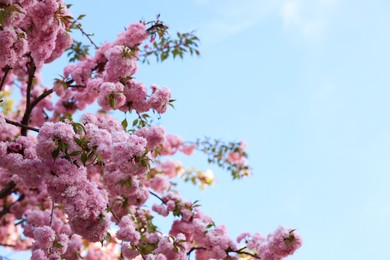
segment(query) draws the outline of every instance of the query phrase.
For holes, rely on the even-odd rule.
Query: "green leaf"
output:
[[[143,159],[141,160],[141,164],[143,167],[147,167],[148,165],[145,159]]]
[[[128,126],[128,123],[126,118],[121,122],[123,123],[121,123],[124,130],[125,132]]]
[[[67,112],[66,111],[65,116],[68,120],[73,121],[72,116],[70,113]]]
[[[104,164],[103,160],[102,159],[100,154],[98,154],[97,157],[97,164],[103,166]]]
[[[104,216],[101,212],[99,215],[99,221],[102,222],[105,220],[105,214]]]
[[[78,151],[73,151],[73,152],[68,155],[70,156],[75,156],[79,155],[84,151],[80,150]]]
[[[56,160],[56,159],[59,155],[59,149],[57,149],[53,151],[52,154],[53,159]]]
[[[86,153],[84,151],[81,156],[81,161],[83,164],[85,166],[87,159],[88,158]]]
[[[91,151],[88,156],[87,159],[87,161],[92,159],[95,154],[95,152],[93,151]]]
[[[55,247],[60,249],[64,247],[64,246],[57,241],[55,241],[53,245]]]
[[[113,94],[112,93],[109,97],[110,106],[113,110],[115,108],[116,102],[115,98]]]
[[[83,146],[83,141],[80,139],[76,137],[73,138],[76,143],[81,147]]]
[[[169,52],[165,52],[161,53],[161,57],[160,55],[161,61],[167,60],[166,59],[168,58],[169,54]],[[180,56],[180,53],[179,54]]]

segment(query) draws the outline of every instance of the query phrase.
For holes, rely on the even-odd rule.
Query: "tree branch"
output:
[[[4,188],[0,190],[0,199],[4,198],[11,194],[12,193],[14,188],[16,187],[16,183],[12,181],[10,181]]]
[[[55,204],[54,205],[54,200],[52,197],[51,201],[52,199],[52,205],[50,217],[50,227],[52,227],[52,224],[54,212]]]
[[[42,100],[54,92],[54,90],[52,89],[48,89],[50,90],[46,90],[31,103],[31,112],[33,108]]]
[[[111,212],[113,216],[118,223],[119,225],[120,221],[120,220],[112,210],[111,208],[109,212]]]
[[[28,81],[27,86],[26,103],[26,107],[24,115],[21,123],[24,125],[28,125],[31,114],[32,109],[30,104],[31,102],[31,94],[33,79],[35,74],[36,68],[36,67],[32,58],[31,57],[30,65],[28,71]],[[23,136],[27,136],[27,128],[22,128],[21,131],[21,135]]]
[[[37,128],[31,127],[27,125],[25,125],[21,123],[10,120],[6,118],[5,117],[5,121],[9,124],[20,127],[24,128],[37,132],[39,132],[39,129]]]
[[[10,212],[10,210],[12,206],[13,205],[17,202],[18,202],[22,201],[25,197],[24,193],[23,195],[22,193],[17,200],[13,202],[9,205],[8,206],[3,208],[1,212],[0,210],[0,219],[5,215]]]
[[[193,251],[198,250],[207,250],[207,248],[203,247],[192,247],[187,253],[188,260],[190,260],[190,256]]]
[[[166,202],[160,197],[155,193],[149,190],[149,193],[160,200],[163,204],[166,204]]]
[[[247,255],[252,257],[256,259],[261,259],[261,257],[256,254],[253,254],[249,252],[245,251],[242,251],[248,248],[246,247],[242,247],[244,248],[241,248],[237,250],[232,250],[230,249],[226,250],[226,252],[227,254],[232,253],[240,254],[243,255]]]
[[[6,65],[4,69],[3,67],[4,75],[2,79],[1,78],[0,87],[0,93],[2,90],[3,86],[5,83],[6,78],[8,73],[11,69],[12,68],[8,65]]]
[[[91,38],[91,36],[90,38],[91,34],[87,34],[82,28],[80,24],[77,24],[76,27],[80,30],[83,35],[87,37],[91,44],[94,45],[95,49],[99,49],[99,48],[94,42]]]

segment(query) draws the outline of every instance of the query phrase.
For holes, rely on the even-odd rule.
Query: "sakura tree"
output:
[[[155,21],[148,22],[142,21],[131,24],[111,42],[98,46],[84,30],[80,21],[84,16],[73,17],[63,0],[0,0],[0,245],[15,250],[32,250],[31,259],[185,259],[192,255],[199,259],[282,259],[292,254],[303,242],[294,229],[279,228],[266,236],[256,233],[243,233],[235,240],[228,237],[225,226],[214,223],[213,219],[202,212],[197,202],[186,201],[177,193],[174,184],[177,178],[204,187],[213,183],[212,173],[191,169],[186,170],[174,157],[178,152],[190,156],[196,151],[204,153],[209,163],[222,167],[236,179],[249,176],[251,171],[247,163],[246,144],[242,142],[225,142],[208,138],[184,142],[179,136],[166,132],[164,128],[153,123],[167,111],[174,101],[168,88],[155,85],[148,87],[134,79],[139,62],[149,62],[151,56],[162,62],[170,56],[183,58],[186,53],[198,55],[198,38],[192,33],[178,33],[176,39],[169,36],[167,26],[157,17]],[[69,57],[69,63],[63,70],[63,75],[47,86],[43,84],[41,77],[42,68],[65,54]],[[155,214],[175,217],[168,234],[162,233],[153,219]],[[87,45],[72,38],[72,33],[77,29],[91,43]],[[144,204],[152,197],[156,201],[150,209]],[[96,104],[101,108],[95,113],[91,113],[91,105]],[[113,118],[111,111],[119,111],[120,118]]]

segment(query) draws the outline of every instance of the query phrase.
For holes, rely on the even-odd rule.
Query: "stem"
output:
[[[46,90],[31,103],[31,110],[30,108],[31,112],[33,108],[42,100],[54,92],[54,90],[52,89],[48,89],[50,90]]]
[[[16,247],[16,245],[6,244],[0,243],[0,246],[7,247]],[[1,259],[1,258],[0,257],[0,259]]]
[[[5,84],[5,81],[8,73],[11,69],[12,68],[8,65],[6,65],[4,69],[3,67],[4,75],[0,83],[0,93],[2,89],[4,84]]]
[[[112,210],[111,208],[110,211],[117,222],[120,223],[120,220]]]
[[[160,200],[163,204],[166,204],[166,202],[160,197],[155,193],[149,190],[149,193]]]
[[[50,217],[50,227],[52,227],[52,223],[54,212],[54,206],[55,208],[53,197],[52,199],[52,205]]]
[[[31,64],[29,68],[28,82],[27,85],[26,105],[26,107],[24,115],[21,123],[24,125],[28,125],[31,114],[32,109],[30,104],[31,102],[31,92],[34,75],[35,75],[36,67],[31,57]],[[21,131],[21,135],[23,136],[27,136],[27,128],[22,128]]]
[[[21,123],[10,120],[6,118],[5,117],[5,121],[9,124],[20,127],[24,128],[37,132],[39,132],[39,129],[37,128],[31,127],[27,125],[25,125]]]
[[[236,250],[231,250],[230,248],[226,250],[226,254],[233,253],[244,255],[247,255],[252,257],[256,259],[260,259],[262,258],[255,254],[254,254],[244,251],[242,251],[246,249],[246,247],[243,247],[243,248]],[[203,247],[192,247],[187,253],[188,259],[190,259],[190,255],[193,251],[198,250],[207,250],[207,248]]]
[[[10,212],[10,208],[13,207],[11,206],[18,202],[22,201],[25,197],[24,193],[23,195],[22,193],[19,198],[15,201],[6,207],[1,210],[3,211],[0,211],[0,219],[5,215],[9,213]]]
[[[207,248],[203,247],[193,247],[187,252],[187,256],[188,260],[190,260],[190,256],[193,251],[198,250],[207,250]]]
[[[76,25],[78,29],[79,29],[84,36],[86,36],[91,43],[93,46],[94,44],[95,49],[99,49],[99,48],[90,37],[91,35],[86,33],[82,28],[80,24],[78,24]]]
[[[12,181],[10,181],[4,188],[0,190],[0,199],[6,197],[12,193],[14,188],[16,187],[16,183]]]
[[[244,248],[241,248],[237,250],[232,250],[230,249],[226,250],[227,255],[228,254],[232,252],[233,253],[244,255],[247,255],[252,257],[256,259],[261,259],[261,257],[256,254],[253,254],[249,252],[245,251],[242,251],[246,249],[246,247],[242,247]]]

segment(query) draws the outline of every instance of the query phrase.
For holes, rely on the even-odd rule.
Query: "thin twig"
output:
[[[11,204],[4,208],[2,209],[4,210],[0,211],[0,219],[5,215],[9,213],[12,206],[16,203],[22,201],[25,197],[24,193],[23,195],[22,193],[19,198],[15,201],[11,203]]]
[[[190,256],[193,251],[198,250],[207,250],[207,248],[203,247],[193,247],[187,252],[187,256],[188,260],[190,260]]]
[[[31,103],[31,107],[30,110],[32,111],[33,108],[42,100],[54,92],[54,90],[53,89],[49,89],[47,90],[46,90]]]
[[[119,224],[120,220],[112,210],[111,208],[110,211],[115,219]]]
[[[86,36],[91,43],[93,46],[94,44],[95,49],[99,49],[99,48],[94,42],[91,38],[90,36],[92,35],[86,33],[82,28],[80,24],[76,24],[77,27],[81,32],[84,36]]]
[[[155,193],[149,190],[149,193],[160,200],[163,204],[166,204],[166,202],[160,197]]]
[[[7,247],[16,247],[16,245],[8,244],[6,244],[0,243],[0,246]],[[1,258],[0,257],[0,259],[1,259]]]
[[[246,251],[242,251],[246,249],[246,247],[242,247],[244,248],[241,248],[237,250],[226,250],[227,255],[229,253],[234,253],[243,255],[247,255],[252,257],[256,259],[261,259],[261,257],[256,254],[251,253]]]
[[[12,193],[14,188],[16,187],[16,183],[12,181],[10,181],[4,188],[0,190],[0,199],[6,197]]]
[[[53,219],[54,211],[55,206],[53,198],[52,199],[52,205],[50,217],[50,227],[52,227],[52,223]]]
[[[24,125],[28,125],[30,118],[32,109],[30,104],[31,102],[31,93],[33,81],[33,79],[35,75],[36,67],[32,58],[31,58],[29,70],[28,75],[27,91],[26,98],[26,107],[24,115],[21,122]],[[21,135],[23,136],[27,136],[27,128],[22,128],[21,131]]]
[[[2,90],[3,86],[5,83],[6,78],[8,73],[11,69],[12,68],[8,65],[6,65],[4,69],[3,67],[4,74],[2,79],[0,83],[0,93]]]
[[[27,125],[25,125],[21,123],[10,120],[6,118],[5,117],[5,121],[9,124],[20,127],[24,128],[37,132],[39,132],[39,129],[37,128],[31,127]]]

